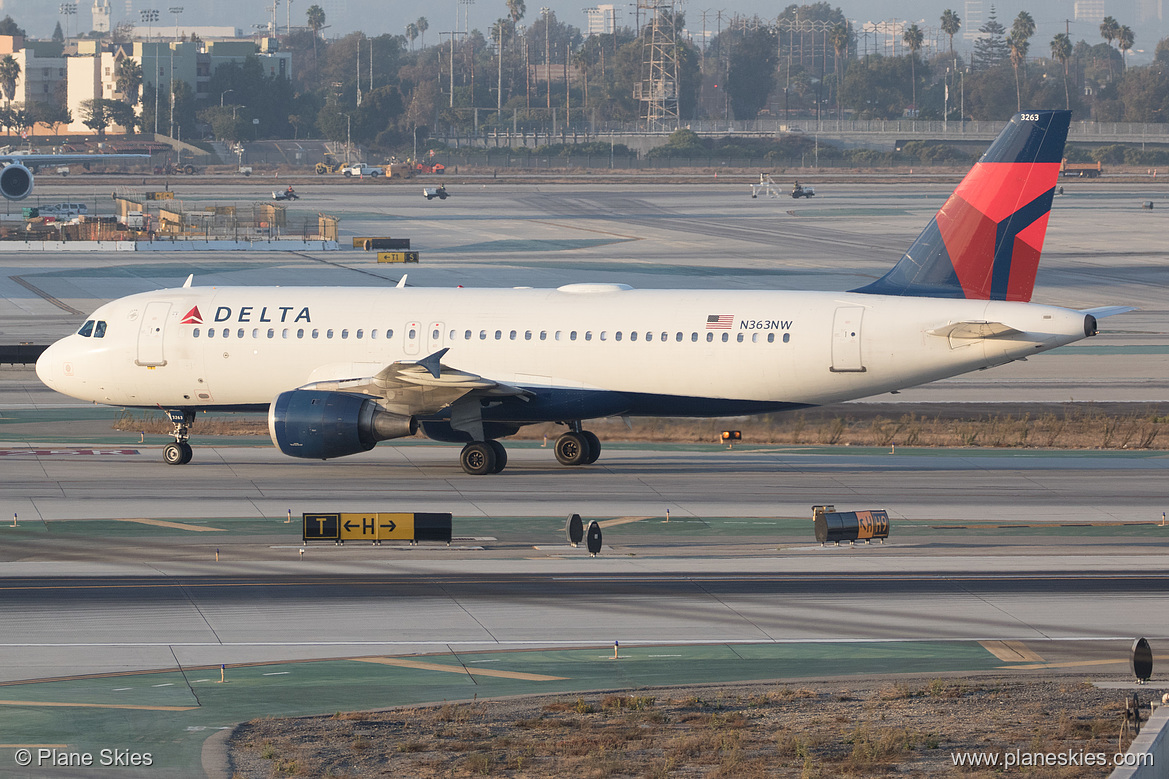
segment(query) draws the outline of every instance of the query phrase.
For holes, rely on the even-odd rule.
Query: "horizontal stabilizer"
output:
[[[1080,313],[1093,316],[1098,319],[1109,317],[1138,310],[1135,306],[1105,306],[1081,310]]]
[[[999,322],[977,321],[953,323],[927,331],[929,335],[954,339],[987,339],[1004,337],[1017,334],[1022,331]]]

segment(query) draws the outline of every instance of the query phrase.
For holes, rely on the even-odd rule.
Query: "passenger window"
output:
[[[648,342],[652,342],[653,338],[653,336],[652,332],[647,332],[645,335],[645,341]]]
[[[449,340],[453,341],[456,340],[457,335],[457,331],[452,329],[449,334]]]
[[[692,332],[691,337],[691,341],[693,342],[697,342],[698,340],[698,333],[696,332]]]
[[[440,336],[440,330],[435,328],[432,332],[432,337],[431,335],[432,340],[438,340]]]
[[[84,337],[91,337],[95,323],[95,320],[87,320],[82,326],[77,333]]]
[[[481,329],[480,334],[480,340],[486,340],[487,336],[487,331]]]
[[[752,343],[758,343],[758,333],[753,333],[752,336]]]
[[[199,338],[200,336],[200,328],[195,328],[193,329],[193,333],[192,333],[194,338]]]
[[[226,338],[231,336],[230,335],[230,329],[226,328],[225,327],[222,331],[222,336]]]
[[[547,337],[547,331],[540,331],[539,338],[540,341],[545,341]]]
[[[555,334],[554,338],[557,342],[561,340],[561,332],[563,331],[556,331]]]
[[[371,339],[375,339],[377,338],[378,330],[374,329],[371,329],[370,333],[370,337]]]
[[[714,334],[711,332],[707,332],[706,335],[706,340],[708,343],[713,342],[714,338]]]
[[[774,333],[768,333],[767,338],[767,342],[770,343],[774,343],[775,338]]]
[[[391,329],[387,329],[386,334],[386,339],[392,339],[395,332]]]
[[[511,330],[509,335],[509,339],[514,341],[517,337],[517,331],[513,330]]]
[[[471,340],[472,336],[472,331],[468,330],[466,330],[464,334],[464,339],[467,340]]]
[[[569,337],[570,341],[575,341],[577,337],[577,332],[575,331],[571,331]]]
[[[208,338],[214,338],[216,332],[214,328],[208,328],[207,335]]]
[[[532,338],[532,331],[528,330],[525,333],[524,337],[526,341],[530,341]]]
[[[319,330],[314,328],[311,332],[311,337],[316,340],[319,336]]]
[[[296,337],[299,339],[303,339],[305,331],[304,329],[299,329],[298,328]]]
[[[675,340],[680,343],[683,339],[683,333],[677,331]]]
[[[360,340],[361,339],[363,339],[364,332],[361,328],[356,331],[355,337]]]
[[[599,335],[600,340],[602,341],[606,341],[607,339],[607,335],[605,331],[602,331]]]
[[[614,336],[616,341],[618,341],[618,342],[622,340],[622,331],[616,331],[615,336]]]
[[[500,330],[496,330],[495,333],[495,340],[500,341],[498,340],[502,340],[502,331]]]
[[[591,341],[592,337],[592,335],[591,331],[586,331],[584,335],[584,340],[587,341]]]
[[[661,341],[665,342],[668,341],[668,333],[664,332],[661,335]]]
[[[328,339],[332,339],[334,332],[331,328],[326,330],[326,338]]]
[[[729,333],[723,332],[722,334],[721,341],[725,343],[729,341]]]
[[[341,338],[343,339],[347,339],[348,337],[348,330],[344,328],[341,332]]]
[[[245,332],[243,328],[239,328],[237,331],[237,338],[241,339],[245,337]]]
[[[103,319],[96,322],[94,329],[94,338],[103,338],[106,333],[106,327],[107,323]]]
[[[413,340],[417,337],[417,333],[416,329],[412,328],[408,331],[408,340]]]
[[[282,329],[282,333],[281,335],[282,339],[288,339],[290,331],[289,329],[285,328],[286,329]]]
[[[788,343],[790,340],[790,333],[784,333],[783,335],[783,339],[782,339],[784,343]]]
[[[635,331],[631,331],[630,338],[631,342],[636,342],[638,337],[638,333]]]
[[[258,328],[254,328],[252,332],[252,338],[255,339],[259,337],[259,330]]]
[[[267,332],[267,338],[269,339],[273,339],[275,334],[275,333],[274,329],[268,329]]]
[[[737,339],[736,337],[737,342],[742,343],[744,340],[744,334],[740,332],[740,333],[737,334]]]

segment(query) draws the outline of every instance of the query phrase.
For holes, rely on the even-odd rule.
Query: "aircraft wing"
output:
[[[399,361],[390,364],[373,376],[357,378],[317,381],[299,388],[362,394],[383,399],[381,405],[388,411],[405,416],[433,414],[472,394],[482,397],[526,397],[530,395],[528,391],[475,374],[458,370],[441,363],[442,358],[448,350],[443,349],[419,361]]]
[[[99,161],[141,159],[150,159],[150,154],[111,153],[107,154],[99,153],[75,154],[16,154],[0,155],[0,164],[19,163],[25,165],[62,164],[69,164]]]

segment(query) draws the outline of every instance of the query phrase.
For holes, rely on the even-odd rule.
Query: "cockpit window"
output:
[[[91,337],[94,329],[95,321],[93,320],[87,320],[83,325],[78,332],[78,334],[84,337]]]
[[[96,321],[93,337],[96,338],[103,338],[106,333],[107,322],[103,320]]]

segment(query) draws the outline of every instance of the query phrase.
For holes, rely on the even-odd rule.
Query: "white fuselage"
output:
[[[415,361],[448,347],[442,365],[526,389],[571,389],[710,400],[709,414],[729,413],[719,401],[818,405],[873,395],[1011,361],[1085,338],[1084,313],[1029,303],[905,297],[833,292],[632,290],[619,285],[580,284],[554,289],[212,287],[169,289],[130,296],[102,306],[90,318],[106,324],[103,338],[73,334],[50,347],[36,366],[46,385],[74,397],[110,405],[178,407],[265,407],[280,393],[315,382],[374,376],[391,363]],[[1019,333],[991,338],[960,338],[931,332],[959,322],[1000,322]]]

